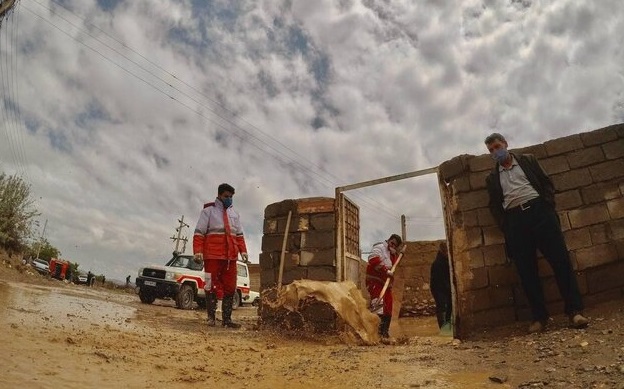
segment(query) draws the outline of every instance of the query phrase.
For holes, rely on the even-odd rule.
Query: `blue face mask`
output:
[[[233,201],[234,200],[230,197],[227,198],[223,198],[222,201],[223,204],[226,209],[232,206]]]
[[[492,159],[493,159],[500,164],[504,163],[507,159],[509,155],[509,153],[507,149],[502,148],[494,151],[491,154]]]

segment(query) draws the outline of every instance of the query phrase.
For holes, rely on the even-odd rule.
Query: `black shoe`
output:
[[[223,321],[223,327],[235,329],[237,329],[241,328],[241,324],[236,323],[231,321]]]

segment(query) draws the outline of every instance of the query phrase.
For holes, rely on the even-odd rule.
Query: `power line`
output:
[[[71,35],[52,22],[27,7],[24,7],[30,12],[63,33],[97,54],[107,61],[118,67],[127,73],[143,82],[155,90],[174,100],[192,112],[217,125],[218,127],[247,142],[259,150],[269,155],[285,166],[289,166],[303,173],[320,182],[322,181],[335,187],[337,183],[327,178],[309,167],[302,164],[297,160],[288,156],[272,145],[241,127],[235,123],[229,118],[222,116],[214,108],[205,105],[196,99],[177,88],[170,83],[166,82],[149,70],[143,67],[135,61],[121,53],[88,32],[84,32],[76,25],[61,16],[57,15],[67,23],[78,29],[79,32],[90,37],[134,64],[141,69],[181,94],[214,114],[220,120],[216,120],[200,111],[196,110],[159,87],[114,61],[93,47]],[[374,208],[378,211],[384,213],[393,219],[397,219],[399,215],[390,213],[380,202],[373,200],[375,203]],[[246,138],[245,135],[252,138],[273,150],[278,154],[289,159],[285,160],[279,156],[268,151],[261,146]],[[262,132],[266,136],[295,154],[300,159],[301,155]],[[370,201],[364,200],[362,196],[355,195],[367,203],[372,204]],[[44,6],[39,3],[34,2],[42,7],[52,11],[51,9]],[[316,166],[321,170],[328,175],[336,177],[320,168]],[[169,72],[166,72],[177,80],[180,80]],[[135,51],[124,44],[125,48]],[[234,128],[228,128],[228,124]],[[232,129],[238,130],[232,133]],[[242,132],[244,135],[242,135],[236,132]]]

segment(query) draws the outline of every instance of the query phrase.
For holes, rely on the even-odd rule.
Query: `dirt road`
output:
[[[432,319],[402,319],[394,335],[404,335],[406,341],[399,345],[361,346],[344,345],[337,337],[302,337],[256,329],[256,308],[243,307],[235,311],[235,319],[245,325],[240,331],[206,327],[204,311],[180,311],[167,301],[149,305],[141,304],[135,294],[63,283],[1,265],[0,270],[0,326],[3,336],[0,348],[0,388],[143,388],[148,387],[201,388],[463,388],[624,388],[624,301],[618,301],[587,312],[593,321],[588,330],[567,329],[562,318],[554,322],[548,332],[535,335],[524,335],[524,324],[483,333],[475,340],[461,342],[431,335]]]

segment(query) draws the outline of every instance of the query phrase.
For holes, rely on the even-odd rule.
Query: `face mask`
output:
[[[509,155],[509,153],[507,149],[502,148],[494,151],[491,154],[492,159],[493,159],[500,164],[504,163],[507,159]]]
[[[234,200],[230,197],[226,198],[223,198],[222,201],[223,204],[226,209],[232,206],[233,201]]]

